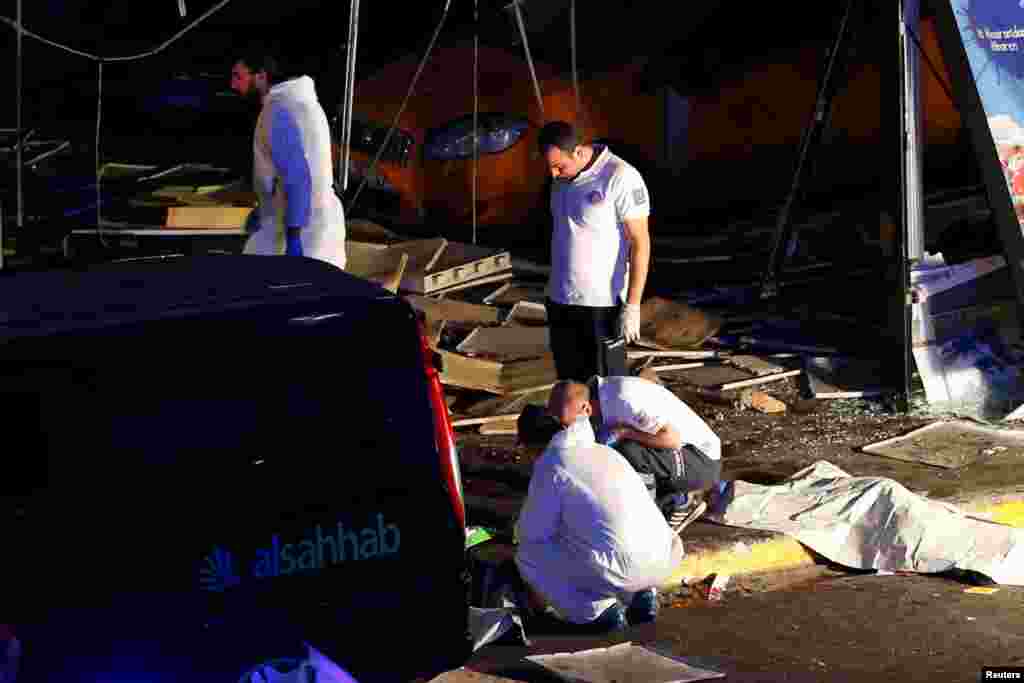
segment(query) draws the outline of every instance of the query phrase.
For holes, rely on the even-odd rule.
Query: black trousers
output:
[[[559,379],[585,382],[592,376],[623,376],[628,374],[626,362],[626,343],[619,330],[621,306],[595,307],[559,304],[549,298],[545,301],[552,350]]]
[[[693,445],[685,444],[678,451],[667,449],[651,448],[631,440],[621,440],[613,446],[633,467],[638,473],[653,475],[655,483],[657,499],[673,494],[706,489],[719,481],[721,477],[721,461],[710,458]]]

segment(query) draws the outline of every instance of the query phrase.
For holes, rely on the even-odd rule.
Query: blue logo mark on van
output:
[[[242,561],[240,567],[249,569],[245,578],[261,579],[298,574],[316,573],[337,564],[397,554],[400,548],[401,538],[400,529],[396,524],[386,523],[383,514],[377,514],[371,524],[362,529],[346,527],[342,522],[323,526],[317,523],[301,538],[283,542],[279,534],[273,534],[266,546],[256,549],[249,563]],[[230,552],[216,545],[213,552],[204,558],[200,573],[200,585],[203,590],[221,592],[242,582],[243,576],[235,573],[233,557]]]
[[[200,570],[200,584],[203,590],[215,592],[221,592],[238,584],[241,579],[234,571],[234,563],[230,552],[215,546],[211,554],[207,555]]]

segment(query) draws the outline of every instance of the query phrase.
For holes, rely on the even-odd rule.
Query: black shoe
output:
[[[658,614],[659,606],[656,588],[649,588],[649,589],[637,592],[634,596],[626,613],[626,617],[630,625],[648,623],[654,622]]]

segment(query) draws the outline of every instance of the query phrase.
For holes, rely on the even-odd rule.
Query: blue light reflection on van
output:
[[[427,133],[424,147],[426,159],[442,161],[471,158],[473,154],[473,116],[470,114],[454,120],[438,128],[432,129]],[[498,154],[510,148],[522,138],[529,126],[529,122],[525,118],[501,113],[479,113],[478,119],[479,153],[483,155],[488,154]]]

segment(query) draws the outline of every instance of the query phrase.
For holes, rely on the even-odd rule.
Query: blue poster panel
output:
[[[1018,222],[1024,220],[1024,0],[950,0],[957,26],[983,108],[991,136],[1013,203]]]

